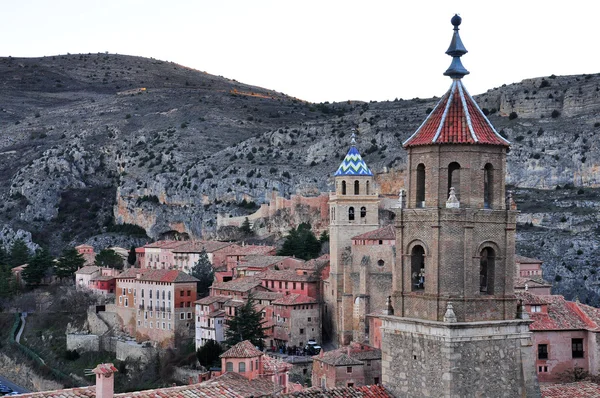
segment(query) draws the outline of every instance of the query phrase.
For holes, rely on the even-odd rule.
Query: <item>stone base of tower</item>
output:
[[[382,380],[385,387],[396,397],[440,397],[451,398],[474,397],[541,397],[535,367],[535,355],[532,344],[532,335],[528,327],[531,321],[520,320],[450,323],[382,315]]]

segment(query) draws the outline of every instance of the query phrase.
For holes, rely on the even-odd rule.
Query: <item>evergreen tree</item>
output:
[[[9,264],[11,268],[22,265],[28,263],[31,254],[25,242],[21,239],[16,239],[13,243],[10,250],[10,257]]]
[[[258,347],[262,350],[264,346],[264,339],[266,336],[263,326],[262,314],[256,311],[254,307],[255,300],[250,293],[245,304],[237,309],[235,315],[226,322],[228,327],[225,332],[226,344],[231,347],[240,342],[248,339],[253,345]]]
[[[277,254],[284,256],[294,256],[306,260],[312,259],[318,257],[321,249],[321,242],[319,242],[312,231],[309,223],[301,223],[296,229],[292,229],[286,238],[282,247]]]
[[[220,365],[219,356],[222,354],[223,350],[220,344],[216,340],[209,340],[202,346],[197,350],[197,358],[201,365],[208,369],[212,366],[216,365]]]
[[[134,266],[136,262],[137,258],[137,256],[135,250],[136,249],[135,246],[132,246],[129,252],[128,256],[127,261],[129,265]]]
[[[68,248],[63,251],[61,256],[55,266],[55,272],[56,276],[62,279],[73,276],[75,272],[85,264],[85,260],[81,254],[79,254],[75,248]]]
[[[252,235],[253,233],[253,232],[250,225],[249,218],[248,220],[247,216],[239,228],[240,231],[246,235]]]
[[[44,248],[40,248],[36,253],[29,262],[27,267],[23,270],[22,275],[23,280],[29,285],[39,285],[48,270],[53,266],[54,258],[50,254],[48,250]]]
[[[3,265],[8,266],[10,262],[10,258],[9,254],[4,248],[1,244],[0,247],[0,265]]]
[[[198,297],[203,297],[208,295],[209,289],[212,284],[214,280],[214,269],[212,265],[209,260],[208,255],[203,247],[197,262],[191,270],[190,274],[199,280],[197,283],[197,291]]]
[[[104,267],[113,268],[118,270],[123,269],[123,258],[113,250],[109,249],[103,249],[96,255],[95,260],[95,265],[100,267]]]
[[[18,291],[18,286],[15,278],[11,271],[11,269],[8,265],[4,264],[0,264],[0,298],[4,299],[13,297]]]

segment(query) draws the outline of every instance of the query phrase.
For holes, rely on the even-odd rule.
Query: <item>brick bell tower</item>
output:
[[[373,174],[361,156],[356,146],[356,136],[352,133],[351,146],[347,154],[334,175],[335,181],[335,192],[330,194],[329,202],[330,210],[330,276],[324,283],[324,297],[325,301],[324,320],[324,329],[334,343],[345,345],[349,344],[352,338],[353,306],[353,297],[351,277],[351,237],[379,228],[378,208],[379,200],[374,184]]]
[[[396,243],[397,257],[393,275],[392,316],[382,316],[383,382],[396,396],[489,397],[539,396],[528,320],[517,319],[517,301],[514,295],[516,207],[510,195],[505,195],[506,156],[510,143],[497,132],[464,87],[461,79],[469,73],[461,63],[461,56],[467,53],[459,35],[460,16],[456,15],[451,20],[454,30],[451,43],[446,53],[452,57],[452,63],[444,74],[452,79],[451,86],[419,128],[402,144],[408,152],[407,195],[404,206],[396,211]]]

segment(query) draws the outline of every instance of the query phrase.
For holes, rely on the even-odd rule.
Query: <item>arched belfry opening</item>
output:
[[[355,212],[354,207],[349,207],[348,212],[348,220],[351,221],[355,220]]]
[[[489,295],[494,294],[493,288],[494,284],[495,258],[495,252],[493,248],[486,247],[481,251],[480,256],[480,293]]]
[[[488,209],[492,209],[493,197],[493,166],[489,163],[484,166],[484,208]]]
[[[354,195],[359,195],[360,189],[360,185],[358,180],[357,179],[354,183]]]
[[[342,181],[342,186],[341,184],[342,191],[342,195],[346,195],[346,181]]]
[[[460,164],[456,162],[451,162],[448,167],[448,179],[447,196],[450,192],[450,188],[455,188],[454,192],[457,199],[460,201],[460,172],[461,168]]]
[[[425,252],[423,247],[417,244],[411,251],[411,281],[412,291],[421,291],[425,289]]]
[[[417,167],[416,180],[417,178],[416,185],[416,207],[420,208],[425,207],[425,176],[426,178],[425,169],[425,165],[421,163]]]
[[[361,219],[364,219],[366,216],[367,212],[366,207],[362,206],[364,207],[361,207],[360,211],[360,215]]]
[[[369,185],[369,181],[366,181],[366,195],[369,195],[370,194]]]

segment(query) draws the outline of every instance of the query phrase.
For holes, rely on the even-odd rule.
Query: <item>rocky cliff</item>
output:
[[[56,250],[67,244],[86,242],[130,242],[131,234],[154,238],[179,233],[198,237],[216,234],[216,213],[238,216],[249,213],[247,202],[263,203],[275,190],[284,197],[294,193],[311,196],[332,188],[331,175],[347,151],[351,131],[358,130],[358,144],[368,165],[379,174],[381,193],[395,194],[402,185],[406,155],[400,144],[417,128],[437,101],[429,99],[311,104],[290,96],[158,60],[108,54],[87,54],[25,59],[0,58],[0,127],[3,133],[0,137],[0,221],[12,230],[31,231],[34,242],[48,244]],[[597,300],[594,251],[599,247],[597,223],[600,152],[594,135],[600,132],[600,75],[540,77],[490,90],[475,98],[497,129],[513,143],[508,160],[508,183],[515,188],[522,211],[519,244],[523,254],[541,257],[546,263],[547,273],[559,290],[575,296],[567,266],[573,268],[573,286],[583,286],[589,300]],[[564,253],[576,253],[566,261]],[[539,208],[529,206],[539,202]]]

